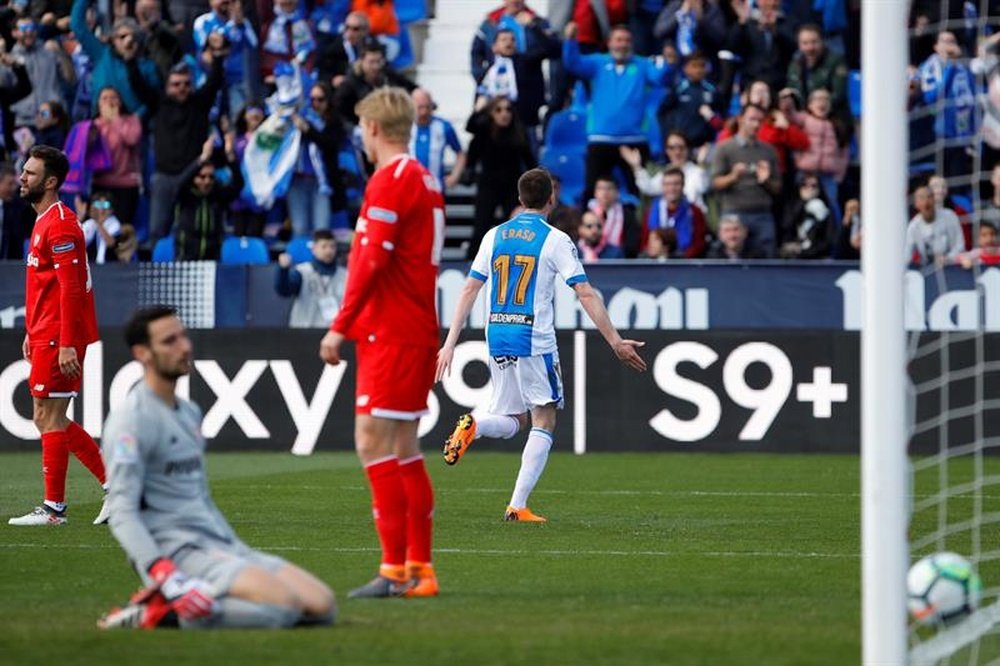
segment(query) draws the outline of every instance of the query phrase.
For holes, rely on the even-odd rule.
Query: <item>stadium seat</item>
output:
[[[848,94],[850,110],[854,118],[860,118],[861,114],[861,72],[858,70],[851,70],[849,73],[848,86]]]
[[[587,142],[586,121],[586,113],[574,108],[570,108],[553,114],[546,129],[545,140],[545,148],[563,149],[574,147],[585,147]]]
[[[22,258],[27,258],[30,248],[30,238],[24,240]]]
[[[407,24],[427,18],[427,3],[423,0],[396,0],[393,4],[395,9],[398,21],[402,24]]]
[[[266,243],[262,239],[253,237],[232,237],[224,239],[221,250],[221,263],[239,265],[265,265],[269,263],[269,257]]]
[[[168,236],[158,240],[154,246],[152,256],[152,262],[157,263],[173,262],[175,254],[174,241],[173,236]]]
[[[310,261],[312,257],[311,247],[312,243],[311,239],[307,237],[301,236],[290,240],[285,249],[285,250],[292,258],[293,264],[296,264]]]
[[[553,149],[545,151],[541,162],[543,166],[558,177],[561,181],[560,200],[567,205],[577,205],[584,189],[585,171],[585,161],[584,152],[579,150],[571,151]]]

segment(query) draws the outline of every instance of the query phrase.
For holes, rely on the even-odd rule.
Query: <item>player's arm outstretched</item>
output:
[[[460,333],[470,313],[474,303],[485,281],[470,276],[463,287],[448,334],[444,343],[438,353],[435,381],[440,381],[446,374],[450,375],[450,368],[455,347]]]
[[[588,282],[578,282],[572,285],[583,308],[610,346],[619,360],[625,365],[637,371],[645,371],[647,367],[646,363],[636,350],[646,343],[629,339],[623,339],[614,326],[600,297]]]

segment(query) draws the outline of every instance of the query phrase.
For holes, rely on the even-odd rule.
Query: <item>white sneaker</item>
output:
[[[92,523],[95,525],[102,525],[108,523],[110,516],[110,512],[107,494],[105,494],[99,513]]]
[[[58,514],[39,506],[26,515],[9,519],[8,524],[14,526],[56,526],[66,524],[68,521],[64,514]]]

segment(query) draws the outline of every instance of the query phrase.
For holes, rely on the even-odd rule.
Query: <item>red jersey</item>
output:
[[[356,227],[348,263],[348,276],[341,308],[330,328],[353,340],[378,341],[437,348],[440,340],[440,329],[436,308],[436,285],[445,225],[444,200],[435,178],[412,156],[401,154],[377,170],[368,182]]]
[[[98,339],[94,296],[83,231],[74,212],[60,202],[56,202],[37,218],[31,235],[26,274],[26,327],[30,345],[56,345],[60,347],[85,346]]]

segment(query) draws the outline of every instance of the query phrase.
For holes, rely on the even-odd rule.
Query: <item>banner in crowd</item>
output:
[[[627,334],[648,342],[642,350],[650,371],[639,374],[621,367],[598,332],[560,332],[559,338],[566,403],[557,420],[556,449],[579,451],[693,451],[850,452],[858,451],[859,391],[858,335],[844,332],[678,333],[633,330]],[[196,359],[192,375],[179,383],[179,392],[197,402],[205,414],[203,430],[212,450],[282,450],[305,455],[315,451],[353,449],[355,367],[352,344],[346,348],[345,362],[337,366],[324,366],[318,358],[319,331],[268,330],[255,335],[236,329],[192,332]],[[429,415],[421,421],[425,451],[436,453],[459,415],[489,403],[487,349],[480,332],[467,332],[457,348],[451,375],[432,390]],[[117,406],[141,375],[141,367],[132,361],[117,329],[103,329],[101,341],[87,349],[82,395],[73,404],[74,418],[98,438],[109,408]],[[32,450],[38,445],[27,384],[29,365],[19,358],[20,334],[0,331],[0,450]],[[505,442],[476,442],[477,449],[519,451],[524,437]]]
[[[856,264],[842,262],[744,263],[695,262],[644,264],[614,262],[586,267],[593,285],[601,291],[616,327],[635,330],[727,330],[766,329],[861,330],[862,276]],[[107,326],[122,325],[136,305],[159,299],[178,305],[191,327],[282,327],[287,325],[291,302],[274,292],[275,266],[237,266],[195,262],[184,264],[94,266],[92,271],[100,324]],[[908,330],[974,330],[981,320],[988,331],[1000,330],[1000,269],[990,268],[979,274],[951,267],[939,275],[924,276],[913,270],[906,274],[906,318]],[[23,327],[24,285],[23,265],[0,261],[0,328]],[[466,265],[453,263],[444,265],[439,280],[439,312],[443,327],[447,327],[467,274]],[[556,292],[555,324],[562,331],[590,327],[590,323],[568,286]],[[469,324],[475,329],[483,326],[482,306],[474,310]]]

